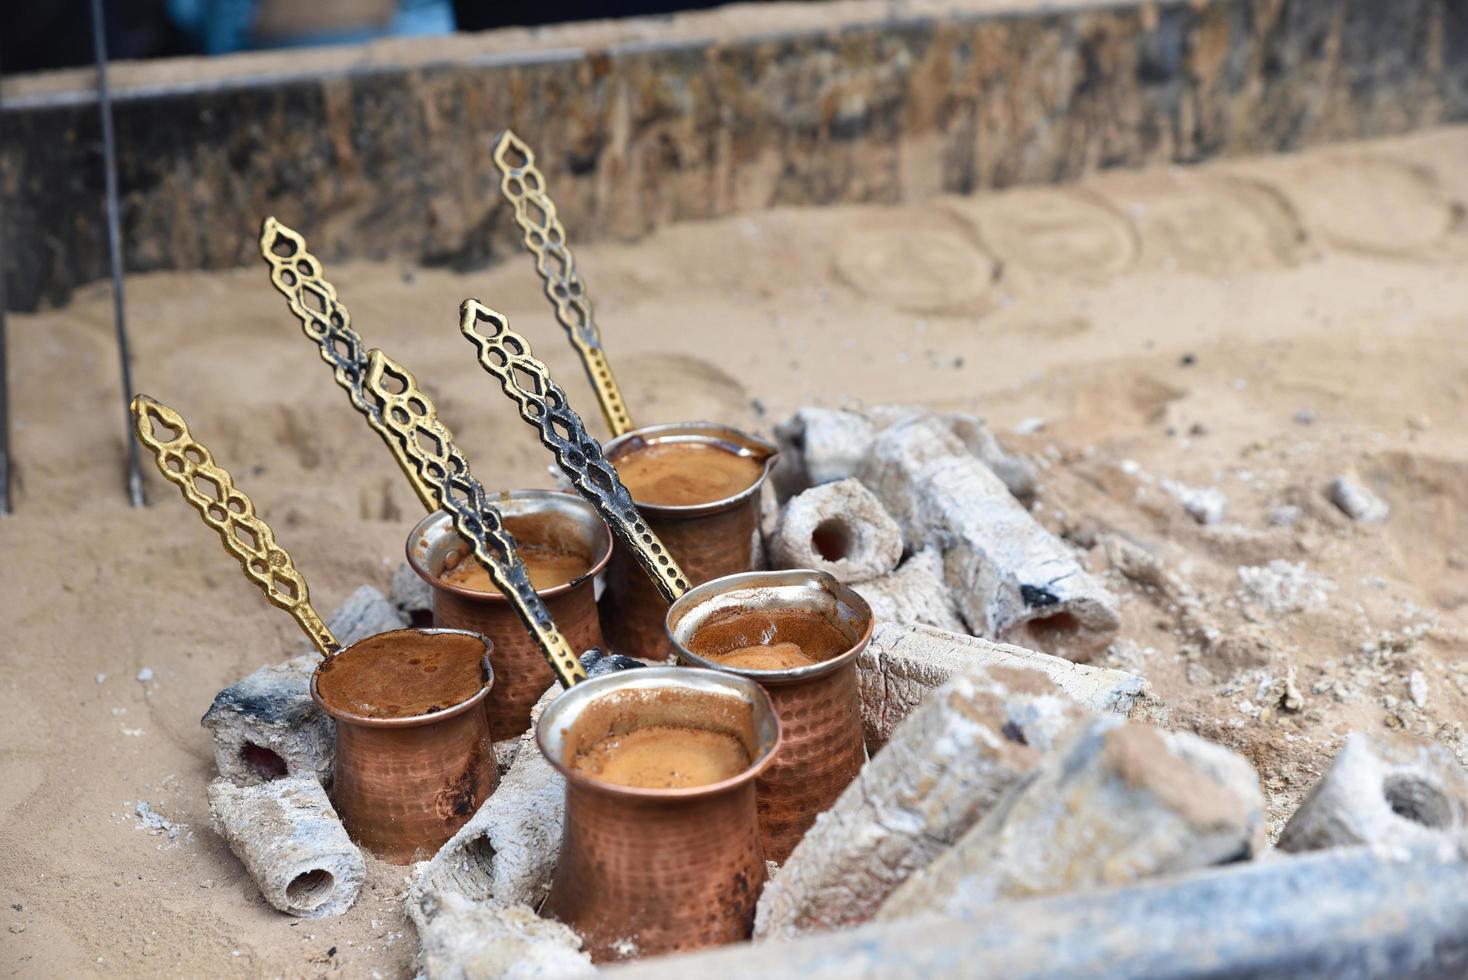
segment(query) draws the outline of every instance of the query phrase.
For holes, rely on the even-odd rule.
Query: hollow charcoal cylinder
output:
[[[335,754],[335,724],[311,700],[308,682],[320,658],[313,653],[261,668],[217,694],[200,723],[212,732],[218,774],[244,787],[284,776],[309,776],[329,786]],[[344,646],[374,634],[402,628],[405,622],[375,587],[360,586],[327,621],[334,634]]]
[[[352,843],[320,784],[312,777],[289,777],[242,788],[223,778],[214,779],[209,788],[211,825],[226,841],[254,879],[266,900],[278,910],[303,918],[326,918],[344,913],[355,901],[365,877],[365,862],[359,849]]]
[[[475,901],[490,900],[502,904],[522,903],[537,909],[550,890],[564,823],[564,780],[545,759],[536,743],[533,727],[522,735],[511,765],[501,778],[499,788],[439,851],[431,860],[414,865],[408,889],[409,907],[432,894],[456,894]],[[531,711],[535,720],[562,688],[553,685]]]
[[[857,480],[848,479],[807,489],[789,501],[782,512],[771,541],[771,561],[775,568],[809,568],[827,572],[843,582],[857,583],[883,576],[895,569],[902,554],[901,531],[876,498]]]
[[[1431,838],[1444,832],[1462,833],[1468,818],[1468,774],[1446,748],[1405,735],[1374,735],[1358,732],[1350,734],[1328,769],[1286,825],[1277,843],[1281,850],[1295,852],[1358,844],[1400,845]]]
[[[1074,660],[1084,660],[1105,647],[1116,637],[1120,624],[1117,600],[1093,577],[1084,571],[1068,546],[1037,523],[984,464],[970,456],[960,440],[937,419],[920,417],[896,424],[876,437],[860,476],[902,528],[907,545],[914,550],[933,544],[944,552],[944,577],[964,622],[976,634],[1050,652]]]

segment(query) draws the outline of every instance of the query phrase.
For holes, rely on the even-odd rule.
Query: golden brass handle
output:
[[[270,268],[272,284],[286,297],[289,309],[300,321],[306,336],[318,345],[321,358],[333,367],[336,383],[346,390],[353,406],[366,417],[369,425],[384,441],[421,502],[429,512],[439,509],[439,503],[432,486],[423,481],[416,468],[382,418],[380,405],[366,393],[363,386],[368,367],[365,343],[352,326],[349,312],[339,299],[335,287],[322,276],[322,263],[307,250],[303,236],[270,216],[263,221],[259,249]]]
[[[477,347],[479,364],[499,380],[505,393],[518,403],[521,417],[538,429],[541,443],[554,452],[559,466],[580,492],[594,507],[671,604],[691,587],[676,561],[642,517],[612,464],[606,459],[599,444],[587,432],[581,419],[570,407],[564,392],[550,377],[546,366],[534,357],[527,340],[509,329],[507,318],[471,298],[461,305],[460,331]]]
[[[575,260],[553,202],[546,191],[544,177],[536,167],[531,148],[508,129],[496,138],[492,155],[501,174],[501,192],[513,207],[515,219],[523,233],[523,244],[535,257],[537,270],[558,319],[580,357],[613,436],[619,436],[633,428],[622,394],[604,353],[589,294],[575,267]]]
[[[379,403],[383,421],[422,481],[432,490],[441,508],[453,517],[454,526],[535,639],[561,684],[568,687],[587,677],[572,647],[557,627],[529,579],[529,574],[499,512],[489,501],[483,486],[471,475],[466,460],[453,443],[451,432],[438,420],[432,401],[420,390],[412,374],[376,348],[369,352],[365,389]]]
[[[251,499],[235,486],[229,472],[216,464],[209,450],[193,438],[184,420],[176,411],[142,393],[131,401],[131,411],[139,441],[151,451],[163,476],[180,488],[185,499],[219,535],[226,549],[239,560],[246,577],[262,590],[270,603],[289,612],[323,657],[331,657],[341,650],[338,641],[311,605],[307,583],[295,567],[290,555],[276,543],[270,526],[256,514]]]

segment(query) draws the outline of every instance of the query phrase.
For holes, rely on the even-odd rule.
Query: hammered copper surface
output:
[[[721,433],[733,433],[740,441],[769,448],[764,474],[748,489],[719,507],[664,507],[639,504],[638,510],[681,568],[692,587],[728,575],[751,571],[762,567],[763,556],[759,532],[760,494],[774,461],[775,447],[726,427],[696,423],[680,427],[688,430],[705,429],[716,443]],[[603,627],[609,645],[619,653],[660,661],[675,652],[665,628],[668,603],[620,543],[614,548],[606,579],[606,589],[602,599]],[[634,431],[605,444],[605,454],[613,463],[636,439],[654,436],[669,426],[655,426]]]
[[[495,680],[492,675],[479,693],[447,710],[413,718],[369,719],[344,713],[321,700],[313,674],[311,689],[313,700],[336,721],[336,755],[331,796],[351,839],[387,862],[403,865],[431,857],[469,818],[499,785],[485,700]]]
[[[783,745],[768,769],[757,781],[757,798],[763,851],[769,860],[782,864],[820,814],[829,808],[855,778],[866,761],[855,657],[842,667],[826,675],[791,684],[766,686],[782,724]]]
[[[428,516],[410,533],[406,549],[411,568],[430,585],[434,626],[478,632],[491,640],[495,682],[486,702],[493,738],[497,741],[519,735],[530,727],[530,709],[556,679],[535,638],[525,628],[509,601],[502,594],[472,591],[446,584],[438,578],[444,560],[436,538],[453,532],[441,513]],[[587,527],[591,568],[588,573],[571,584],[537,591],[544,605],[574,650],[581,652],[604,644],[595,596],[595,576],[607,566],[612,548],[610,535],[592,509],[577,497],[557,491],[515,491],[500,504],[508,517],[534,512],[533,506],[552,504],[585,512],[583,517],[598,533]]]
[[[473,596],[433,587],[433,619],[435,626],[463,629],[485,634],[495,643],[492,657],[497,681],[486,702],[494,741],[519,735],[529,728],[531,708],[556,680],[536,641],[526,630],[509,603],[490,596]],[[563,595],[542,597],[545,606],[575,651],[584,651],[604,643],[594,595],[594,578],[588,576]]]
[[[632,955],[648,956],[740,941],[751,935],[756,901],[767,875],[758,839],[754,783],[748,780],[729,790],[673,802],[645,801],[590,785],[567,784],[565,828],[556,873],[543,913],[569,924],[581,935],[592,958],[597,962],[627,958],[629,949],[618,942],[629,939]]]
[[[709,583],[688,593],[671,607],[666,618],[666,633],[682,662],[754,680],[769,694],[782,726],[782,743],[773,761],[757,782],[762,847],[768,859],[782,864],[819,815],[831,806],[859,772],[866,759],[861,709],[857,683],[857,658],[869,642],[874,625],[870,607],[858,594],[822,571],[788,570],[745,574]],[[736,668],[707,659],[687,648],[702,616],[722,607],[758,608],[760,603],[820,612],[852,640],[850,648],[812,666],[782,670],[759,670]]]
[[[583,682],[551,704],[537,727],[538,746],[566,780],[566,817],[554,881],[542,913],[567,923],[581,936],[590,955],[598,962],[656,955],[745,940],[751,935],[756,901],[768,875],[759,841],[755,780],[780,746],[780,725],[766,692],[746,679],[695,668],[658,667],[623,672]],[[729,700],[730,693],[749,706],[751,766],[731,779],[701,787],[661,790],[607,784],[568,768],[560,756],[579,718],[604,706],[607,692],[644,694],[650,691],[668,692],[675,698],[715,694]],[[628,711],[657,723],[662,707],[634,701]],[[718,718],[715,710],[699,717]]]

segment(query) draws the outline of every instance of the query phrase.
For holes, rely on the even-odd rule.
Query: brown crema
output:
[[[707,443],[651,443],[628,451],[613,461],[622,481],[636,503],[657,506],[686,506],[711,503],[735,496],[752,486],[764,472],[764,462]]]
[[[751,759],[743,743],[731,733],[673,725],[653,725],[624,733],[609,734],[577,752],[571,763],[572,768],[602,782],[638,788],[679,789],[712,784],[734,777],[749,767]]]
[[[370,637],[354,645],[321,665],[317,675],[317,690],[322,700],[339,711],[371,718],[404,718],[433,713],[454,706],[472,697],[483,688],[486,677],[483,662],[485,646],[480,639],[460,634],[397,633]]]
[[[687,643],[690,651],[713,662],[738,669],[779,670],[809,666],[831,659],[850,649],[854,642],[844,632],[818,611],[803,609],[766,609],[742,608],[716,615],[697,629]]]
[[[585,550],[584,540],[570,522],[551,515],[535,514],[505,518],[505,527],[515,539],[519,555],[526,566],[532,586],[538,591],[545,591],[572,582],[588,573],[592,563]],[[460,588],[487,593],[499,593],[488,572],[476,559],[460,550],[449,552],[439,577],[441,581]]]

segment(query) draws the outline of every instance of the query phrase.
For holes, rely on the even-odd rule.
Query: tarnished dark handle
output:
[[[670,604],[690,588],[689,582],[675,560],[646,523],[611,463],[607,461],[598,442],[588,434],[581,419],[569,406],[564,392],[550,377],[545,365],[533,356],[527,340],[509,329],[506,317],[472,299],[461,304],[461,332],[477,347],[479,363],[500,381],[504,392],[517,402],[523,418],[539,429],[541,443],[553,451],[560,467],[637,560]]]
[[[502,175],[501,192],[511,204],[523,237],[523,243],[536,259],[536,269],[543,282],[545,294],[581,359],[613,437],[633,429],[623,396],[604,353],[589,294],[578,271],[555,205],[546,189],[543,174],[536,168],[533,150],[508,129],[496,137],[492,155]]]
[[[466,460],[454,444],[447,428],[437,419],[433,403],[420,390],[412,374],[376,348],[368,353],[369,367],[364,387],[380,403],[385,423],[422,480],[431,487],[442,509],[453,517],[454,526],[535,639],[561,684],[567,688],[588,676],[569,643],[561,633],[531,583],[526,568],[497,508],[491,503],[482,485],[471,474]]]
[[[431,512],[440,508],[434,489],[422,480],[383,418],[381,405],[363,389],[369,365],[365,345],[351,324],[350,313],[338,298],[336,288],[322,276],[322,264],[307,250],[305,240],[300,234],[269,216],[263,222],[259,245],[262,256],[270,267],[272,284],[286,297],[289,309],[300,321],[306,336],[318,345],[321,358],[333,367],[336,381],[348,394],[353,406],[366,417],[370,427],[382,438],[423,505]]]

